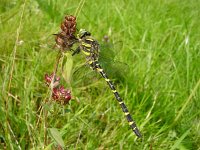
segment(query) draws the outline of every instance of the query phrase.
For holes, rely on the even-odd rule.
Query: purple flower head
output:
[[[57,89],[57,87],[53,88],[52,98],[57,101],[62,103],[63,104],[67,104],[71,99],[71,91],[68,89],[64,89],[64,87],[62,86],[58,87]]]
[[[71,101],[71,91],[68,89],[64,89],[64,88],[62,85],[60,88],[60,92],[62,96],[64,103],[65,104],[69,102],[70,99]]]
[[[54,76],[54,79],[53,83],[53,87],[55,87],[59,85],[60,77],[57,77],[55,76],[54,75],[54,73],[50,74],[52,75],[45,74],[45,81],[47,82],[45,82],[47,86],[51,86],[50,85],[53,79],[53,77]]]
[[[48,87],[49,87],[53,79],[53,77],[54,77],[53,86],[52,92],[52,96],[53,100],[54,100],[61,103],[62,104],[68,104],[68,103],[71,99],[71,91],[69,89],[65,89],[64,86],[60,85],[62,86],[59,86],[60,82],[60,77],[53,76],[55,75],[54,74],[53,72],[51,75],[45,74],[45,82]]]
[[[53,88],[52,94],[52,98],[55,100],[59,100],[60,98],[60,94],[59,89],[55,87],[56,88]]]

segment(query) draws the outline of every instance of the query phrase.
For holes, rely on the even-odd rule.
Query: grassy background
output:
[[[62,136],[66,149],[159,149],[172,149],[189,150],[200,149],[200,92],[199,88],[200,82],[200,27],[200,0],[189,1],[185,0],[141,0],[110,1],[106,0],[98,1],[87,0],[83,1],[65,0],[48,0],[42,1],[26,0],[26,2],[18,0],[0,0],[0,73],[0,129],[0,149],[44,149],[44,120],[43,109],[48,111],[47,123],[48,129],[57,128],[59,133],[51,134],[49,129],[46,149],[56,149],[57,141],[59,142],[59,134]],[[124,100],[143,135],[143,140],[138,140],[129,127],[121,110],[103,79],[99,79],[99,75],[86,78],[82,78],[89,69],[85,69],[77,75],[72,76],[69,85],[63,79],[62,83],[72,90],[73,99],[69,105],[63,106],[53,102],[45,104],[45,100],[49,97],[48,90],[44,83],[44,74],[52,72],[54,67],[57,51],[53,49],[54,39],[52,35],[60,30],[60,24],[66,14],[75,14],[76,10],[78,15],[77,20],[78,28],[84,28],[90,31],[97,40],[101,41],[105,35],[109,35],[110,41],[116,54],[114,59],[124,62],[129,65],[129,70],[124,75],[125,79],[116,78],[117,88]],[[84,58],[76,55],[73,62],[85,62]]]

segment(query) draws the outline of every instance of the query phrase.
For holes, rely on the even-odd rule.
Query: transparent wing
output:
[[[88,64],[86,64],[86,60],[85,58],[80,56],[80,57],[73,56],[77,58],[74,58],[74,63],[72,71],[72,80],[71,84],[76,87],[83,88],[90,86],[99,80],[100,76],[95,71],[90,68]]]
[[[120,82],[124,80],[126,76],[125,76],[128,72],[129,68],[127,64],[116,60],[114,60],[116,55],[113,49],[113,44],[107,43],[101,43],[100,50],[99,62],[102,67],[108,76],[110,78],[115,80],[116,81],[120,81]],[[78,64],[74,65],[72,77],[73,81],[73,84],[80,85],[80,87],[83,86],[87,86],[93,84],[93,83],[98,81],[101,77],[98,73],[90,68],[89,65],[87,65],[84,57],[80,58],[80,57],[75,56],[74,60]]]
[[[119,54],[117,54],[117,49],[116,51],[115,47],[119,48],[121,46],[116,46],[113,44],[106,42],[107,43],[102,43],[100,48],[101,48],[100,52],[99,61],[102,67],[111,79],[112,78],[118,80],[118,79],[120,80],[124,79],[126,74],[127,74],[129,70],[129,66],[127,64],[117,60]]]

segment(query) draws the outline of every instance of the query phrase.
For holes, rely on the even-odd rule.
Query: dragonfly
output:
[[[141,138],[142,136],[135,122],[131,116],[129,112],[127,107],[123,101],[118,91],[117,91],[115,86],[102,67],[99,62],[100,52],[100,46],[97,40],[94,39],[91,35],[91,33],[84,29],[80,29],[77,35],[77,39],[78,47],[73,51],[72,56],[77,55],[75,54],[83,53],[86,59],[86,63],[90,66],[91,69],[98,72],[101,76],[106,81],[108,85],[115,97],[121,107],[121,108],[125,115],[129,125],[137,137]]]

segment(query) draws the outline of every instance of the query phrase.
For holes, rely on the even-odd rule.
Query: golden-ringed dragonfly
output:
[[[141,138],[142,137],[140,132],[136,124],[132,118],[126,106],[116,89],[114,85],[100,65],[98,61],[99,55],[99,45],[97,41],[91,37],[91,33],[87,31],[84,29],[80,29],[79,33],[77,35],[77,40],[79,44],[78,48],[74,51],[72,55],[78,54],[78,53],[82,52],[86,57],[87,62],[93,70],[95,70],[100,73],[100,74],[105,80],[109,86],[113,93],[116,99],[121,107],[132,130],[133,130],[137,137]]]

